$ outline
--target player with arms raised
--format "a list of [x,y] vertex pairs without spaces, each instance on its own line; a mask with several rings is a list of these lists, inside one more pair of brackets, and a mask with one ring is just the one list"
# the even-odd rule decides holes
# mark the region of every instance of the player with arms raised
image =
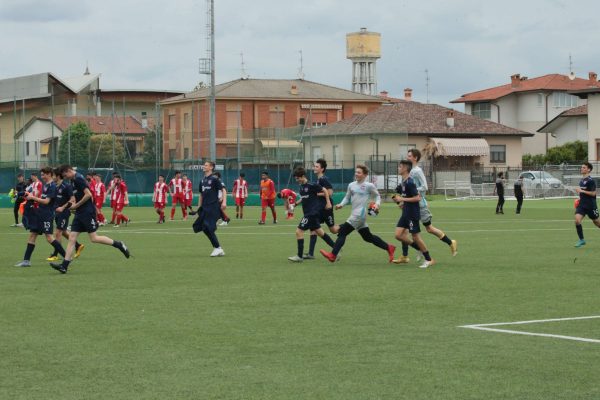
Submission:
[[578,242],[574,246],[579,248],[585,245],[586,241],[584,240],[583,229],[581,224],[582,220],[585,216],[589,217],[598,228],[600,225],[599,212],[596,199],[597,191],[596,183],[590,175],[593,168],[592,163],[586,162],[582,164],[580,171],[583,176],[584,177],[580,180],[579,187],[574,190],[580,195],[577,203],[576,201],[575,223],[577,234],[579,238]]
[[367,211],[370,207],[374,213],[378,211],[381,201],[381,197],[374,184],[366,181],[367,176],[369,171],[367,166],[358,164],[355,170],[355,181],[349,184],[347,192],[343,200],[335,207],[337,211],[350,202],[352,206],[351,216],[339,227],[338,236],[333,249],[331,253],[320,249],[320,253],[331,262],[335,262],[341,249],[345,243],[347,236],[356,229],[363,240],[380,248],[388,253],[389,263],[394,259],[395,246],[385,242],[378,236],[372,234],[366,221]]

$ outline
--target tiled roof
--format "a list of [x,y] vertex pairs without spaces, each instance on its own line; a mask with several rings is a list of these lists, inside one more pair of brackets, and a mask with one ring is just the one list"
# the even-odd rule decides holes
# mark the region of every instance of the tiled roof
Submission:
[[[511,136],[533,136],[533,134],[512,128],[493,122],[482,119],[444,107],[433,104],[425,104],[413,101],[407,101],[389,105],[384,105],[374,112],[364,115],[355,115],[348,119],[316,129],[311,130],[313,136],[354,135],[387,134],[404,134],[422,136],[451,137]],[[448,127],[446,123],[447,116],[451,110],[454,114],[454,127]]]
[[592,81],[588,79],[576,78],[572,80],[567,75],[555,74],[550,74],[539,77],[529,79],[518,76],[514,84],[512,83],[483,90],[469,93],[463,95],[459,98],[451,101],[451,103],[467,103],[474,102],[495,100],[513,93],[533,91],[550,90],[568,91],[586,89],[592,87],[600,87],[599,81]]
[[[370,96],[335,87],[300,79],[239,79],[215,86],[217,99],[227,98],[230,99],[272,99],[295,100],[319,100],[352,101],[372,102],[382,104],[383,100],[376,96]],[[172,103],[197,99],[207,99],[210,95],[210,88],[203,88],[199,90],[170,98],[163,101],[161,103]],[[296,94],[292,94],[292,87],[295,86]]]
[[[76,116],[72,117],[64,116],[55,116],[54,121],[57,127],[63,131],[64,131],[72,124],[80,122],[87,124],[92,132],[97,134],[110,133],[143,134],[147,133],[147,129],[142,128],[141,121],[132,116],[118,117],[104,116]],[[153,122],[150,118],[147,125],[152,126]]]
[[556,129],[562,125],[566,120],[565,118],[583,116],[587,117],[588,113],[587,103],[586,105],[579,106],[565,111],[561,113],[537,130],[538,132],[551,133]]
[[587,104],[585,105],[579,106],[565,111],[560,114],[559,116],[576,116],[587,115],[588,113]]

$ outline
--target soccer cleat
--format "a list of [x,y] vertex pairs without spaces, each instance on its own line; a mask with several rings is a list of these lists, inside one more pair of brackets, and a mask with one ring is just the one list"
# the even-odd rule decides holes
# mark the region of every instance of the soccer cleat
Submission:
[[306,260],[313,260],[315,259],[314,255],[312,255],[307,253],[303,255],[303,259]]
[[582,239],[580,240],[576,243],[574,247],[579,248],[585,245],[586,245],[586,241]]
[[431,259],[430,261],[426,260],[425,260],[423,264],[418,267],[424,269],[425,269],[431,266],[435,265],[435,260]]
[[17,226],[16,222],[15,224],[10,225],[10,227],[17,227]]
[[15,227],[24,227],[23,223],[19,223],[15,225],[17,226]]
[[28,260],[24,260],[14,265],[16,267],[31,267],[31,262]]
[[259,225],[263,225],[266,223],[263,221],[259,221],[258,223]]
[[224,256],[225,254],[225,253],[221,247],[217,248],[214,248],[211,254],[210,255],[211,257],[215,257]]
[[320,252],[326,259],[333,263],[334,262],[338,259],[337,258],[333,253],[328,252],[325,250],[321,249]]
[[59,259],[59,257],[55,255],[53,255],[49,256],[46,260],[47,261],[58,261]]
[[275,218],[273,221],[273,224],[277,224],[277,220]]
[[228,221],[221,221],[223,222],[219,223],[219,226],[226,226],[228,225]]
[[417,252],[416,261],[419,262],[423,259],[424,259],[424,257],[422,253],[423,252],[418,251],[420,252]]
[[118,228],[121,226],[118,224],[116,224],[112,227],[114,228]]
[[54,269],[58,271],[63,274],[64,274],[67,272],[67,268],[62,265],[62,263],[50,263],[50,266]]
[[100,222],[99,221],[98,226],[103,226],[106,224],[104,222]]
[[457,242],[456,240],[452,240],[451,243],[450,248],[452,255],[452,256],[456,256],[458,251],[457,250]]
[[303,262],[303,258],[298,256],[299,255],[293,255],[295,256],[288,257],[288,260],[292,262],[298,263]]
[[126,258],[130,258],[130,254],[129,250],[125,244],[124,242],[120,242],[120,246],[118,248]]
[[74,258],[78,258],[81,254],[81,253],[84,249],[85,246],[83,244],[79,244],[81,245],[76,249],[75,253]]
[[188,214],[192,216],[196,215],[198,212],[194,210],[190,210]]
[[392,261],[395,264],[402,264],[409,263],[410,260],[409,257],[401,255],[399,258]]
[[129,226],[127,225],[132,222],[131,218],[127,218],[129,219],[125,220],[125,226]]
[[394,245],[388,244],[388,248],[387,250],[389,257],[389,262],[391,263],[394,259],[394,253],[396,249],[396,248]]

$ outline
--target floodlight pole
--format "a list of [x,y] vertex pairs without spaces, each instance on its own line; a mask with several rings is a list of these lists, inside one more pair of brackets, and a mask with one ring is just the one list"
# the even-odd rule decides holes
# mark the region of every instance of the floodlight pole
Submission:
[[214,163],[216,160],[216,114],[215,110],[216,106],[215,71],[215,40],[214,17],[214,0],[209,0],[210,8],[210,63],[211,83],[210,106],[210,158]]

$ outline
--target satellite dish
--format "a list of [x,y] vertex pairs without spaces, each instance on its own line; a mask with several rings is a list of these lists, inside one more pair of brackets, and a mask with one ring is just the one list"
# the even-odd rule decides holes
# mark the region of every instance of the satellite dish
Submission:
[[576,77],[573,71],[571,71],[569,75],[569,79],[572,80],[574,80]]

